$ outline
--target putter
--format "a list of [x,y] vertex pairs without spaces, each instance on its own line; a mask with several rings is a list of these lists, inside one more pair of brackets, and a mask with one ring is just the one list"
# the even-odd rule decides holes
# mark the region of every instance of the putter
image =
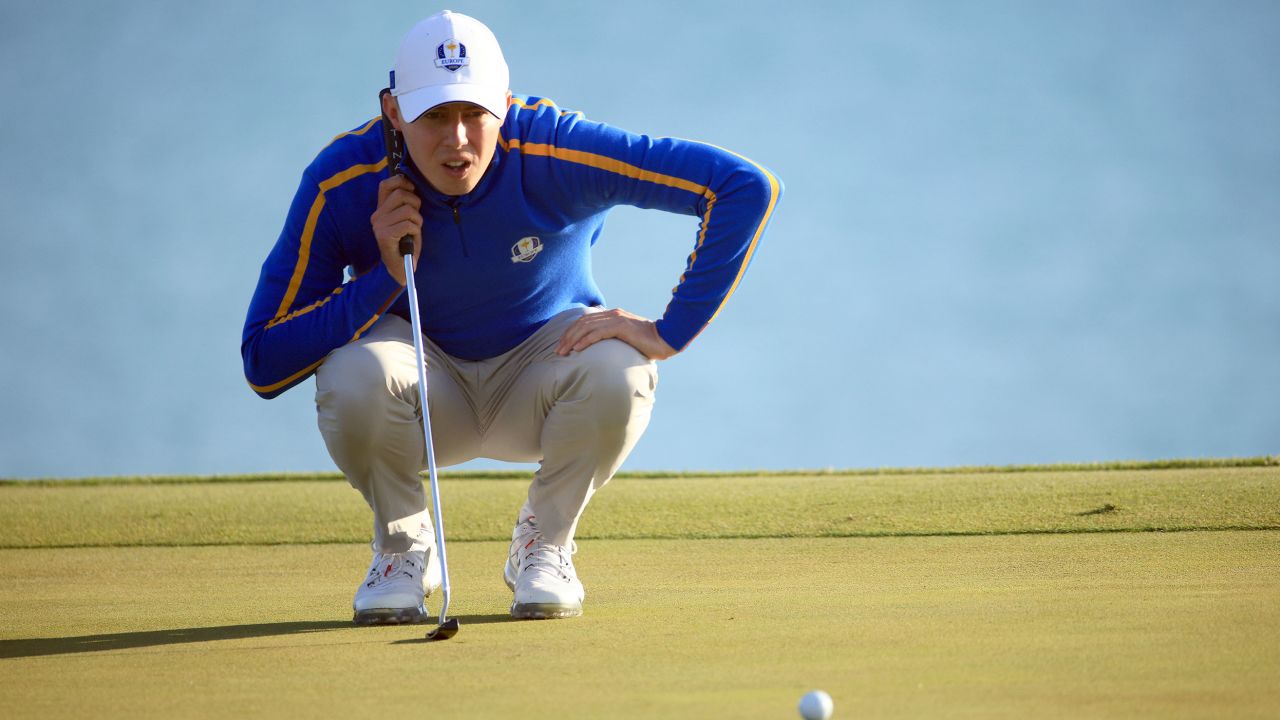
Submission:
[[440,494],[433,448],[427,396],[428,392],[424,351],[416,290],[414,282],[412,259],[412,239],[407,236],[400,240],[400,250],[404,257],[406,281],[411,313],[411,320],[418,374],[429,482],[432,498],[436,545],[442,572],[442,602],[437,627],[426,634],[428,640],[447,640],[457,634],[460,626],[457,618],[448,619],[447,614],[451,593],[442,519]]
[[[451,638],[457,634],[460,628],[459,619],[447,617],[451,594],[443,527],[440,496],[429,415],[427,376],[421,325],[412,258],[413,245],[411,235],[400,238],[398,249],[403,259],[418,375],[421,412],[433,512],[435,538],[442,574],[442,603],[437,627],[426,634],[427,640],[443,640]],[[385,112],[382,118],[384,140],[386,144],[389,171],[394,174],[403,174],[401,167],[404,151],[402,138],[391,126]],[[389,94],[389,90],[384,89],[380,95]]]

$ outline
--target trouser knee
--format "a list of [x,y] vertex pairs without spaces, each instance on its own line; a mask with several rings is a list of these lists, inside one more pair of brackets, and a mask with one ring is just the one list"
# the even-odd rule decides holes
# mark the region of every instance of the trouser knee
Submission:
[[610,339],[596,343],[580,353],[571,375],[572,390],[569,394],[586,403],[601,429],[616,428],[621,429],[637,420],[647,421],[655,395],[657,376],[655,363],[622,341]]
[[319,427],[336,461],[343,466],[343,456],[350,456],[353,449],[367,450],[376,443],[384,440],[388,425],[413,415],[415,410],[410,386],[406,387],[399,377],[404,372],[395,358],[399,350],[393,342],[354,343],[335,350],[316,373],[316,402]]

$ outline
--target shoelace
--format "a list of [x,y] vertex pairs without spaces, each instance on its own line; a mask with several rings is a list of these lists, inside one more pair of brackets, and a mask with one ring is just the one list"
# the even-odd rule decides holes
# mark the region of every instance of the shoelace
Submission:
[[516,549],[515,565],[522,570],[540,566],[552,571],[566,582],[571,581],[575,573],[571,556],[577,552],[576,542],[572,541],[568,548],[546,542],[542,539],[533,515],[518,523],[513,544]]
[[418,577],[414,572],[421,573],[422,569],[415,559],[406,554],[391,553],[389,554],[379,554],[371,567],[366,580],[366,585],[371,587],[391,580],[402,575],[414,580]]
[[533,543],[528,553],[524,554],[521,565],[522,569],[541,567],[553,571],[565,581],[572,580],[574,570],[571,557],[576,551],[576,543],[572,543],[569,548],[548,543],[539,539]]
[[540,536],[532,515],[518,524],[515,530],[512,545],[512,551],[509,557],[511,564],[518,568],[522,566],[522,550],[529,548]]

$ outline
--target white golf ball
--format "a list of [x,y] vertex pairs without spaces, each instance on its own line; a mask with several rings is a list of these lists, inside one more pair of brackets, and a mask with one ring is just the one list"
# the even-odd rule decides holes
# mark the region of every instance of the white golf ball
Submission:
[[829,720],[832,714],[834,705],[831,696],[822,690],[813,690],[803,696],[799,703],[798,708],[801,715],[805,720]]

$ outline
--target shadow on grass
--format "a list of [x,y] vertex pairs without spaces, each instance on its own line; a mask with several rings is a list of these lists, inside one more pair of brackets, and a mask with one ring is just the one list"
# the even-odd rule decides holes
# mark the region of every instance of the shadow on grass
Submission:
[[[353,630],[357,627],[350,620],[325,620],[219,626],[131,632],[52,638],[28,638],[0,640],[0,659],[5,659],[107,651],[215,641],[309,634],[334,630]],[[463,626],[513,621],[508,614],[457,616]],[[423,628],[423,633],[434,623],[424,623],[417,626]],[[379,628],[361,628],[360,632],[374,632]]]
[[[459,622],[460,626],[464,628],[469,625],[476,625],[511,622],[530,622],[526,620],[518,620],[505,613],[503,614],[475,615],[449,615],[450,619],[456,618]],[[390,643],[394,645],[424,643],[429,641],[424,633],[421,637],[397,640]],[[432,622],[425,626],[429,631],[437,626]]]

